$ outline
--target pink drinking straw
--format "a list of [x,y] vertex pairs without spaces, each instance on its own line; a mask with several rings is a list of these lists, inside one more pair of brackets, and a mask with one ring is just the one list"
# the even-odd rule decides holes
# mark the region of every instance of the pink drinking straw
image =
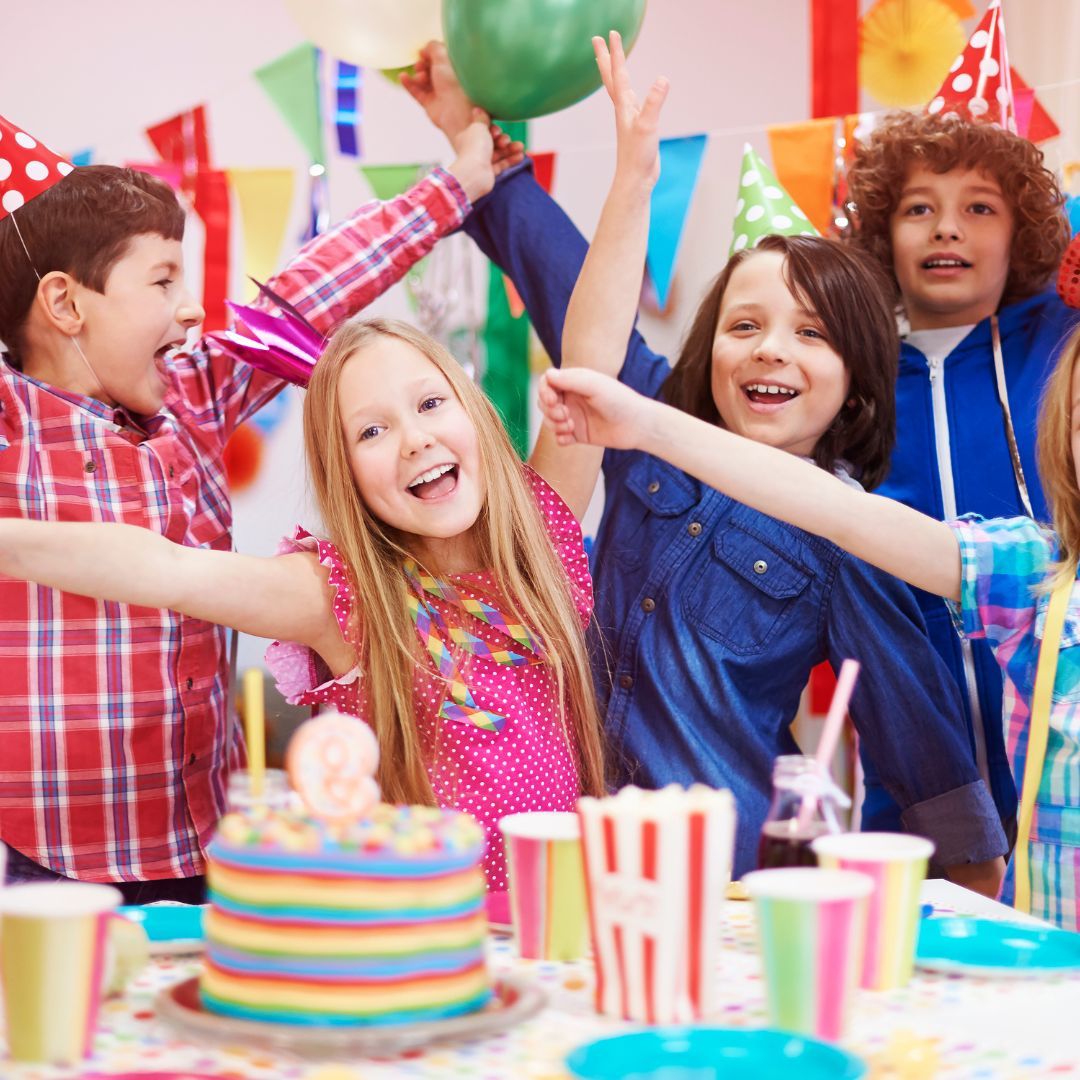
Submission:
[[[850,658],[843,661],[824,725],[815,760],[819,772],[824,776],[831,775],[831,763],[860,669],[859,662]],[[805,795],[803,800],[798,819],[798,829],[805,829],[813,814],[818,798],[813,795]]]

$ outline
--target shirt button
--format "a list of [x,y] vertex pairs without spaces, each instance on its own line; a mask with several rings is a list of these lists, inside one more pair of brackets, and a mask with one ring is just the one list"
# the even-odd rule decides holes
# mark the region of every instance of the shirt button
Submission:
[[642,610],[648,613],[652,612],[655,608],[656,604],[654,599],[650,597],[646,597],[641,604]]
[[622,689],[630,689],[633,684],[633,679],[631,676],[624,674],[619,679],[619,684]]
[[754,562],[753,567],[754,572],[760,575],[765,573],[769,567],[766,561],[759,559]]
[[84,471],[87,473],[92,473],[96,471],[96,464],[92,461],[87,461],[84,466]]
[[698,522],[692,522],[688,527],[688,534],[694,537],[700,535],[703,526]]
[[657,481],[652,481],[647,485],[647,490],[650,494],[654,494],[658,492],[660,488],[660,483]]
[[170,465],[168,468],[168,477],[173,478],[175,474],[174,466]]
[[186,679],[186,687],[189,691],[193,688],[193,678],[190,677]]
[[189,765],[193,765],[196,761],[196,757],[195,753],[191,753],[189,760]]

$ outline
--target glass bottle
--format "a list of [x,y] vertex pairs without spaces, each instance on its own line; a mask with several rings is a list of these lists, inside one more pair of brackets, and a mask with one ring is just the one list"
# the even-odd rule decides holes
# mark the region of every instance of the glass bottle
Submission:
[[837,814],[837,808],[850,806],[850,800],[818,766],[813,758],[803,755],[783,755],[774,761],[772,802],[761,831],[758,852],[759,869],[800,866],[817,866],[817,859],[809,845],[819,835],[843,832]]
[[258,795],[252,794],[251,775],[247,770],[234,770],[228,775],[227,797],[227,811],[243,813],[259,806],[272,810],[288,810],[294,807],[294,803],[287,775],[284,770],[270,768],[264,770],[262,794]]

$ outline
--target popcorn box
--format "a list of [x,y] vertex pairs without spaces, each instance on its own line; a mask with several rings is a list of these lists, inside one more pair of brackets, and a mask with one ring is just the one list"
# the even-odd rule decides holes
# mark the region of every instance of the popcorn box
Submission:
[[631,786],[608,798],[582,798],[578,803],[596,978],[595,1005],[600,1013],[648,1024],[688,1023],[708,1016],[714,1010],[721,914],[731,871],[735,824],[734,800],[730,792],[695,785],[688,789],[672,785],[654,793]]

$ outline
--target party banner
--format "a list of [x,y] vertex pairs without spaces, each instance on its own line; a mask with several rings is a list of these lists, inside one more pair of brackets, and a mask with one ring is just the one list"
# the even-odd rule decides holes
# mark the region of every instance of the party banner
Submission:
[[69,159],[74,166],[86,166],[93,163],[94,155],[94,148],[85,148],[69,155]]
[[[527,316],[522,314],[515,317],[511,309],[502,272],[493,262],[489,270],[487,318],[483,334],[485,358],[482,386],[501,416],[516,450],[524,459],[529,447],[528,412],[529,377],[529,341],[530,325]],[[500,125],[510,137],[527,145],[528,131],[527,122],[505,122]]]
[[[1059,136],[1061,132],[1058,126],[1039,101],[1034,91],[1019,74],[1016,70],[1010,66],[1011,80],[1014,97],[1014,107],[1017,114],[1018,133],[1037,144]],[[1026,127],[1021,126],[1021,110],[1023,110]]]
[[362,157],[361,133],[362,99],[362,70],[356,65],[339,60],[336,66],[335,89],[335,112],[334,123],[337,134],[338,150],[343,156]]
[[767,128],[774,170],[779,181],[817,229],[824,234],[829,230],[832,212],[836,146],[835,142],[837,121],[835,117],[828,117],[793,124],[775,125]]
[[695,187],[707,139],[705,134],[660,140],[661,173],[651,197],[651,219],[647,247],[647,261],[649,272],[656,290],[658,305],[661,309],[666,306],[676,257],[687,213]]
[[195,211],[204,223],[203,302],[205,313],[203,332],[225,329],[230,324],[226,303],[230,282],[230,259],[231,213],[227,173],[223,171],[204,168],[195,173]]
[[416,183],[428,168],[423,163],[406,164],[366,165],[360,167],[360,171],[370,186],[375,197],[382,201],[388,201],[405,192]]
[[326,158],[323,135],[318,73],[319,67],[319,52],[314,46],[305,43],[255,71],[255,77],[276,106],[289,127],[302,144],[312,162],[324,162]]
[[147,135],[163,160],[179,168],[188,190],[194,191],[194,177],[199,170],[210,166],[209,145],[205,106],[200,105],[145,129]]
[[811,0],[812,68],[812,116],[825,117],[855,112],[858,108],[859,0]]
[[231,169],[227,170],[228,180],[239,209],[244,238],[243,267],[245,277],[265,283],[279,267],[295,186],[295,172],[290,169]]

